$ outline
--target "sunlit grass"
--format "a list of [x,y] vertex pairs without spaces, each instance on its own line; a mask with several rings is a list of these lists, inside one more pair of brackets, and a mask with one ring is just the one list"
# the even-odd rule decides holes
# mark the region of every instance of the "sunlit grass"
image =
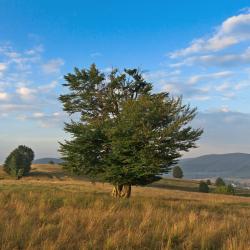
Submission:
[[153,188],[133,188],[132,198],[128,200],[111,198],[110,193],[111,189],[110,185],[98,183],[94,185],[89,182],[77,180],[41,180],[25,179],[19,181],[11,180],[1,180],[0,185],[0,249],[61,249],[202,249],[223,249],[228,250],[233,249],[242,250],[249,249],[250,243],[250,198],[186,192]]

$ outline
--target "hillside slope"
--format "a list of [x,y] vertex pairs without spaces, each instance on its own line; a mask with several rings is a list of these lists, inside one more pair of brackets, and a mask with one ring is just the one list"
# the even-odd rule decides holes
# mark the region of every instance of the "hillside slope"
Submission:
[[218,176],[226,178],[250,178],[250,154],[238,153],[232,153],[228,154],[218,154],[206,155],[195,158],[184,159],[179,162],[184,172],[185,178],[205,178],[218,177]]
[[[245,250],[249,249],[249,234],[250,220],[245,219],[250,217],[250,198],[244,197],[199,193],[151,187],[133,187],[131,200],[113,199],[110,194],[112,187],[107,184],[90,182],[72,178],[65,176],[60,166],[52,165],[32,165],[32,171],[33,175],[19,180],[9,179],[0,180],[0,218],[1,222],[0,231],[0,249],[10,250],[17,249],[25,249],[29,250],[38,249],[44,250],[51,249],[84,249],[88,250],[115,249],[127,250],[136,249],[184,249],[188,250],[199,249],[229,249]],[[170,180],[180,182],[184,185],[184,180]],[[190,186],[197,183],[189,180]]]
[[59,164],[62,163],[62,160],[58,158],[50,158],[49,157],[45,158],[35,159],[33,162],[33,164],[47,164],[51,162],[52,160],[55,164]]

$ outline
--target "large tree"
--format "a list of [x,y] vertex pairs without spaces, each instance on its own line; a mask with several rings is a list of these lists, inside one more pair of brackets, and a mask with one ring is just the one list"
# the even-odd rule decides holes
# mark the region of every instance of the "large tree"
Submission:
[[113,195],[117,197],[130,197],[131,185],[145,185],[159,179],[163,173],[168,173],[172,165],[177,163],[182,151],[187,151],[191,148],[195,147],[195,143],[202,133],[202,129],[194,129],[188,124],[195,116],[196,110],[187,105],[183,105],[180,97],[176,98],[170,97],[168,93],[152,93],[152,85],[144,79],[141,73],[135,69],[127,69],[120,73],[116,69],[107,75],[99,71],[94,64],[88,69],[79,70],[75,68],[74,72],[65,76],[66,83],[63,85],[68,88],[69,92],[60,96],[64,109],[71,117],[71,121],[65,124],[65,131],[71,134],[71,139],[60,144],[60,152],[62,153],[66,168],[80,175],[86,175],[92,178],[114,184]]

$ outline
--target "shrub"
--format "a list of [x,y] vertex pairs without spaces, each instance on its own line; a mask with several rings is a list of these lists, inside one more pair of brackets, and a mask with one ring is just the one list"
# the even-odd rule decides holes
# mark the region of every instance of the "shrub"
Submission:
[[218,185],[214,191],[215,193],[224,194],[235,194],[235,191],[232,185],[230,183],[229,185],[219,186]]
[[225,186],[225,184],[224,180],[220,177],[218,177],[215,182],[215,185],[218,186]]
[[182,178],[183,177],[183,173],[182,169],[178,166],[175,166],[173,169],[173,177],[176,178]]
[[235,190],[233,186],[230,184],[228,185],[227,186],[227,193],[230,194],[235,194]]
[[202,180],[199,184],[199,192],[208,193],[209,191],[209,187],[207,183],[203,181]]
[[30,171],[31,167],[31,164],[34,158],[34,153],[32,149],[28,147],[21,145],[10,153],[8,157],[6,159],[4,165],[4,170],[9,174],[16,177],[18,179],[20,179],[23,175],[27,175]]
[[50,160],[48,163],[52,165],[55,164],[53,160]]
[[209,185],[213,185],[212,184],[210,180],[209,178],[206,182],[208,186]]

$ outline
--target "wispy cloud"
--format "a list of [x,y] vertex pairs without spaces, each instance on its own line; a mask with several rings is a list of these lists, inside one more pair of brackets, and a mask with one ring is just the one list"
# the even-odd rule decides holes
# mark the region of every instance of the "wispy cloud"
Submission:
[[5,101],[9,99],[9,94],[5,92],[0,92],[0,99],[1,101]]
[[198,115],[193,122],[194,127],[204,128],[204,133],[201,139],[198,143],[199,147],[188,154],[188,157],[193,156],[201,155],[202,154],[221,153],[244,152],[248,153],[250,150],[249,139],[250,141],[250,135],[248,132],[250,125],[250,113],[237,112],[231,110],[226,106],[222,106],[216,110],[212,110],[204,112],[199,112]]
[[60,58],[56,59],[53,59],[42,65],[42,69],[45,74],[56,74],[60,73],[60,70],[61,68],[64,64],[64,60]]
[[99,57],[103,56],[102,55],[102,53],[98,52],[94,52],[90,54],[90,57],[94,58]]
[[[208,32],[202,37],[195,39],[185,48],[174,51],[168,54],[167,60],[164,65],[168,73],[152,74],[152,78],[155,78],[155,82],[165,90],[178,95],[182,94],[186,100],[196,100],[203,108],[208,107],[213,105],[213,103],[224,105],[239,100],[243,102],[241,97],[246,95],[246,89],[250,87],[250,73],[249,69],[250,59],[250,14],[249,9],[245,9],[239,14],[228,18],[222,22],[219,26],[215,28],[213,33]],[[171,76],[170,71],[175,72],[181,72],[179,75]],[[207,105],[203,105],[204,101]]]
[[20,87],[18,88],[17,88],[16,92],[22,99],[27,100],[33,100],[35,98],[35,94],[37,91],[35,89],[26,87]]
[[250,40],[250,13],[248,12],[240,14],[239,15],[233,16],[227,19],[218,27],[214,33],[206,38],[200,38],[196,39],[187,47],[170,53],[170,58],[177,58],[182,56],[186,56],[198,53],[215,52],[219,51],[237,44],[243,41]]
[[227,78],[228,76],[232,76],[233,74],[233,72],[229,71],[220,71],[222,72],[218,72],[206,74],[195,75],[191,77],[190,78],[188,81],[190,84],[195,84],[202,81],[206,80],[210,80],[223,78]]
[[40,111],[36,111],[38,112],[34,112],[30,115],[22,115],[18,117],[19,120],[26,121],[34,121],[38,123],[41,127],[45,128],[49,128],[57,126],[63,126],[64,122],[67,118],[65,113],[61,112],[57,112],[47,113]]
[[[42,45],[37,45],[22,51],[15,49],[11,44],[5,44],[0,46],[0,114],[2,118],[17,117],[26,121],[26,117],[33,113],[33,118],[46,120],[49,116],[54,117],[54,122],[56,115],[53,113],[57,113],[60,108],[57,98],[58,93],[56,91],[60,84],[58,83],[61,78],[61,74],[60,69],[64,62],[62,59],[52,59],[46,62],[45,63],[43,57],[44,49]],[[41,116],[42,113],[46,113],[47,115]],[[43,124],[40,120],[39,125]],[[8,116],[3,115],[8,113]]]
[[198,56],[194,56],[186,58],[183,60],[179,62],[172,63],[169,65],[173,68],[179,68],[185,66],[192,66],[197,65],[195,66],[214,67],[221,67],[225,68],[240,67],[245,65],[249,65],[250,61],[250,48],[247,48],[244,52],[240,53],[235,53],[215,54],[210,54]]

